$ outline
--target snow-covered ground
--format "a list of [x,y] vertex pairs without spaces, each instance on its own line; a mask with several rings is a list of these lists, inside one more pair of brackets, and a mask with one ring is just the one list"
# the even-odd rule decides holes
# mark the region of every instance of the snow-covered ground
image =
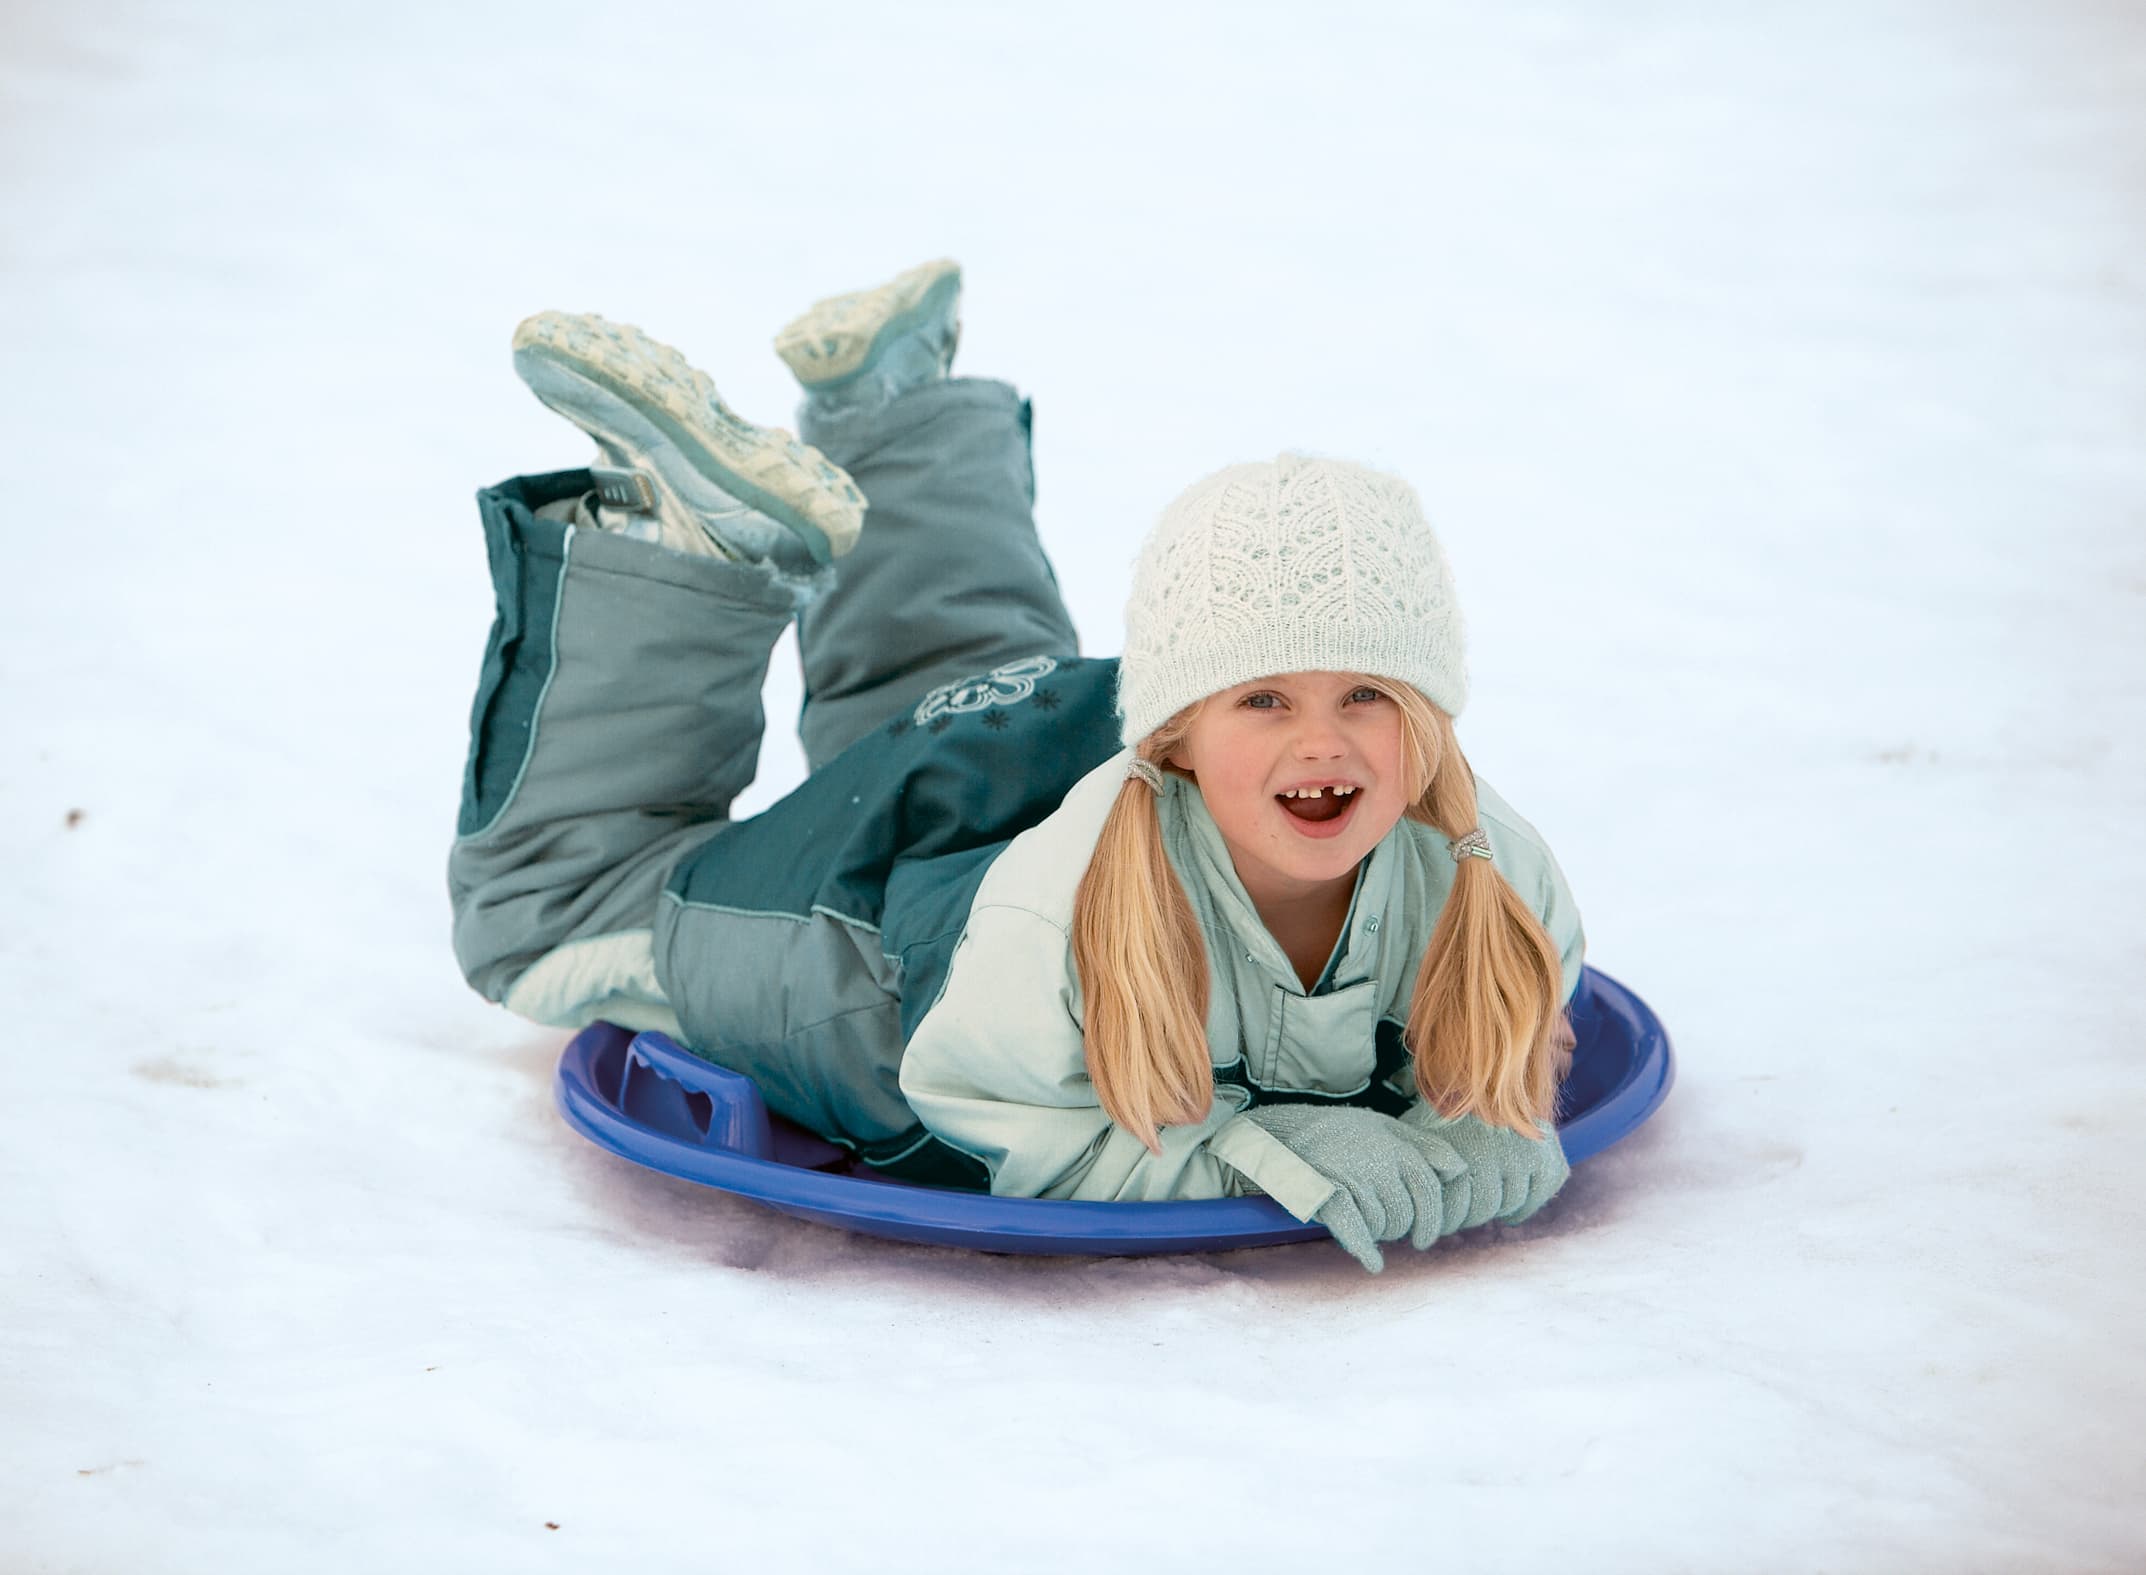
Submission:
[[[2146,1077],[2146,12],[2112,2],[1226,6],[83,5],[34,0],[0,14],[0,419],[11,455],[0,609],[0,1000],[0,1566],[9,1571],[1095,1569],[2072,1571],[2146,1567]],[[1091,652],[1114,651],[1131,549],[1167,497],[1216,465],[1297,445],[1369,459],[1415,479],[1447,538],[1474,628],[1470,755],[1556,846],[1588,917],[1593,960],[1650,997],[1681,1054],[1671,1102],[1523,1230],[1478,1232],[1368,1278],[1331,1245],[1137,1261],[997,1258],[856,1239],[631,1169],[570,1135],[548,1102],[560,1035],[522,1025],[468,993],[449,958],[442,870],[490,598],[471,492],[586,452],[512,377],[507,335],[533,309],[602,310],[684,346],[749,415],[788,422],[791,392],[768,339],[808,301],[943,252],[968,268],[964,366],[1035,394],[1041,521]],[[755,807],[797,779],[795,744],[771,737]]]

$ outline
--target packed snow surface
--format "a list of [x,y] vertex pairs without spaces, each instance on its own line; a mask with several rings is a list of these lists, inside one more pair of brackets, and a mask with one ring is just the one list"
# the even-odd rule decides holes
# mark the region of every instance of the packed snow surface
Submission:
[[[0,1108],[0,1565],[11,1571],[756,1570],[2123,1570],[2146,1566],[2146,1079],[2146,13],[2113,2],[1184,6],[31,4],[0,13],[0,232],[8,518],[0,603],[0,975],[11,1047]],[[1115,652],[1131,552],[1167,498],[1220,464],[1298,447],[1370,460],[1416,482],[1453,556],[1474,639],[1464,746],[1555,847],[1588,919],[1592,958],[1656,1005],[1681,1057],[1670,1103],[1525,1228],[1481,1231],[1367,1276],[1331,1244],[1132,1261],[1005,1258],[866,1240],[633,1169],[571,1135],[549,1103],[562,1034],[522,1024],[468,992],[448,955],[443,867],[491,597],[471,493],[510,474],[584,463],[586,444],[515,382],[508,334],[535,309],[599,310],[683,347],[749,416],[788,424],[795,392],[768,341],[806,303],[944,253],[967,267],[961,371],[1010,378],[1035,397],[1040,522],[1090,652]],[[795,663],[778,654],[758,809],[798,779]]]

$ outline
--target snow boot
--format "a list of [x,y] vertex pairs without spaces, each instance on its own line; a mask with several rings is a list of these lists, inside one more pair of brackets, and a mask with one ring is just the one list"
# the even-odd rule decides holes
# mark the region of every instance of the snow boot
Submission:
[[626,325],[594,315],[545,311],[523,320],[513,338],[515,369],[539,399],[586,431],[598,446],[602,464],[594,470],[603,524],[679,551],[743,561],[767,561],[793,571],[827,563],[853,548],[867,507],[862,492],[844,471],[784,430],[756,427],[726,407],[708,376],[690,365],[679,352]]
[[941,258],[907,270],[879,287],[822,299],[784,328],[773,343],[806,392],[806,406],[821,417],[837,417],[876,409],[911,388],[946,379],[960,335],[959,306],[962,280],[959,263]]

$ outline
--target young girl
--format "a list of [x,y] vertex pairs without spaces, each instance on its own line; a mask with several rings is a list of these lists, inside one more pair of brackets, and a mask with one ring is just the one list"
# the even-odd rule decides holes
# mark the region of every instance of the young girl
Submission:
[[[847,1149],[869,1174],[1025,1196],[1135,1200],[1269,1194],[1378,1270],[1379,1244],[1532,1215],[1568,1173],[1550,1119],[1570,1037],[1562,1009],[1580,978],[1582,932],[1561,872],[1533,829],[1471,774],[1451,731],[1466,694],[1460,620],[1444,555],[1404,481],[1354,464],[1290,454],[1208,476],[1171,503],[1139,555],[1120,661],[1084,660],[1032,522],[1031,407],[1005,383],[948,377],[958,333],[959,268],[944,260],[811,308],[775,341],[803,388],[799,441],[741,420],[676,352],[601,318],[542,313],[516,331],[516,367],[537,396],[595,438],[596,466],[515,479],[478,493],[497,597],[450,870],[457,956],[474,988],[541,1024],[655,1027],[756,1081],[771,1108]],[[757,759],[768,654],[794,617],[804,675],[807,782],[761,816],[727,818]]]

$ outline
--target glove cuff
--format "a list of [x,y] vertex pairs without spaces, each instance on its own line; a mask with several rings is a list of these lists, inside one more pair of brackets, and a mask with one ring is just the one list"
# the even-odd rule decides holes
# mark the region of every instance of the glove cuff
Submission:
[[1208,1141],[1208,1149],[1215,1158],[1243,1174],[1300,1221],[1310,1223],[1321,1207],[1340,1189],[1337,1183],[1308,1163],[1262,1127],[1241,1114],[1226,1122]]

